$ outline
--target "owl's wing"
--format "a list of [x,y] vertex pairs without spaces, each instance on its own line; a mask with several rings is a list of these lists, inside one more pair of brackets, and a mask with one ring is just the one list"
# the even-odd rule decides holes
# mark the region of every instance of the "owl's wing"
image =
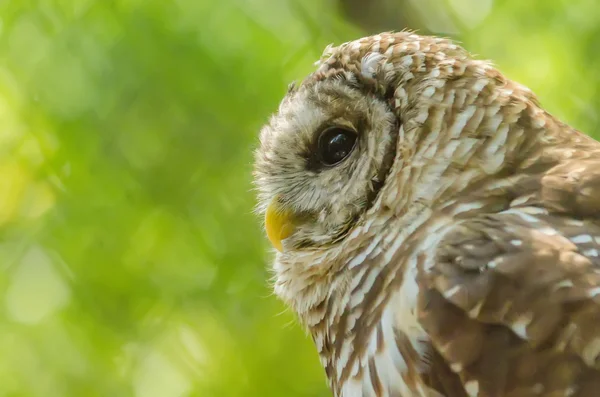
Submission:
[[[460,221],[443,239],[437,250],[435,264],[419,270],[419,321],[430,336],[437,358],[431,371],[441,380],[436,387],[445,395],[489,397],[562,396],[593,397],[600,396],[600,162],[581,164],[581,174],[572,178],[575,166],[558,169],[541,183],[540,189],[528,204],[498,213]],[[452,391],[458,381],[467,393],[457,394]]]

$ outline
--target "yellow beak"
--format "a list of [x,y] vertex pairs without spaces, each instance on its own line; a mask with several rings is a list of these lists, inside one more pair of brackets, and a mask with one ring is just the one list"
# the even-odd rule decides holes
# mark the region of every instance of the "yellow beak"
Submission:
[[265,225],[267,236],[271,243],[278,251],[282,252],[283,250],[282,241],[288,237],[294,232],[295,228],[293,221],[293,217],[290,211],[281,208],[276,198],[271,201],[266,211],[265,218]]

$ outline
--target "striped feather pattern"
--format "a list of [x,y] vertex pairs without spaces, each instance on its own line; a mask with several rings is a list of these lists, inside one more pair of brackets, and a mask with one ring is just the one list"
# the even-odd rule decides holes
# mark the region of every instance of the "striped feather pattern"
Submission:
[[[308,217],[274,263],[276,293],[295,310],[313,338],[335,397],[462,397],[597,396],[600,389],[600,144],[543,111],[531,90],[506,78],[488,62],[473,59],[465,50],[448,40],[404,32],[375,35],[326,49],[314,73],[288,94],[279,113],[264,131],[257,164],[258,185],[264,197],[285,196],[290,209],[319,216]],[[341,170],[365,178],[364,186],[352,185],[356,180],[327,184],[328,200],[297,203],[298,191],[314,186],[289,171],[293,166],[276,167],[286,150],[294,150],[294,139],[310,129],[310,116],[330,120],[367,118],[388,112],[395,118],[384,127],[367,127],[358,167]],[[339,219],[353,219],[345,231],[332,226]],[[328,170],[305,178],[326,178]],[[328,227],[340,238],[328,239]],[[361,193],[351,202],[352,188]]]

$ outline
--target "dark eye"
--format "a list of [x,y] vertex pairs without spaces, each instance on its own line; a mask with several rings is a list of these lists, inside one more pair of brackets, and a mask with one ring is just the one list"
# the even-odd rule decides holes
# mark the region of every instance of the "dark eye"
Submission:
[[320,135],[318,143],[318,149],[321,162],[325,165],[329,166],[334,165],[342,161],[350,154],[354,147],[357,139],[357,133],[348,129],[337,127],[331,127],[327,129]]

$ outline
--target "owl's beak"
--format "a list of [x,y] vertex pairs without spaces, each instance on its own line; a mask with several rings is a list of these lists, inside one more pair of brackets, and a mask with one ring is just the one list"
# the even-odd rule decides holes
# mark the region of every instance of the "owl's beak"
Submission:
[[267,236],[271,243],[278,251],[283,252],[283,248],[282,241],[291,235],[294,231],[295,227],[293,221],[293,217],[290,211],[283,208],[281,206],[276,198],[274,198],[269,205],[266,211],[265,218],[265,225]]

